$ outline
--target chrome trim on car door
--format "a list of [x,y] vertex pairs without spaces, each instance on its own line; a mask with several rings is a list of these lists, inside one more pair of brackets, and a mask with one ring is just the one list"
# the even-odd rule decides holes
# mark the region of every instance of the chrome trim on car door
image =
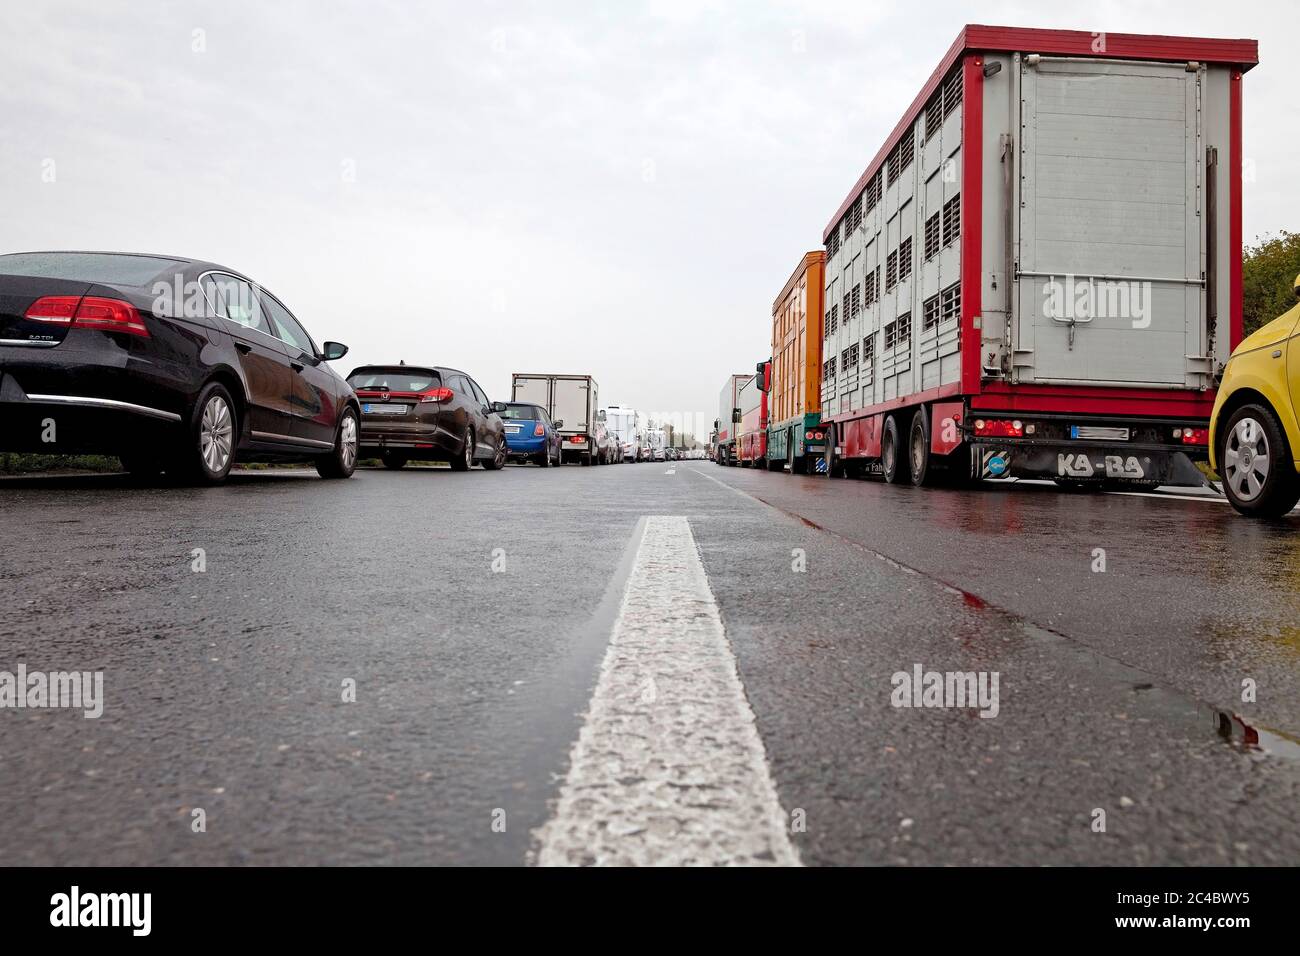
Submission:
[[179,422],[183,420],[179,414],[146,406],[110,399],[79,396],[37,394],[28,394],[27,398],[31,402],[43,404],[59,404],[83,407],[93,407],[125,411],[171,422]]

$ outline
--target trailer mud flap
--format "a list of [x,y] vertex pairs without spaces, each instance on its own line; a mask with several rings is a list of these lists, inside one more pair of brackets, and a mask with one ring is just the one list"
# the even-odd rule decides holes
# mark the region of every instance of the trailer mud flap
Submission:
[[1085,447],[1049,445],[1015,445],[1005,446],[975,445],[971,468],[975,477],[986,479],[1011,478],[1032,478],[1079,482],[1135,482],[1171,485],[1200,486],[1206,483],[1205,477],[1184,452],[1172,450]]

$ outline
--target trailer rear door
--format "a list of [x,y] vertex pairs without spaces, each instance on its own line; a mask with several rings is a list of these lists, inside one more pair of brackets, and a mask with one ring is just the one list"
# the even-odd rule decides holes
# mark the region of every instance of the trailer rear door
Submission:
[[1174,64],[1024,57],[1021,92],[1021,167],[1018,260],[1020,276],[1016,380],[1022,382],[1109,383],[1164,387],[1201,386],[1209,366],[1205,353],[1200,170],[1201,144],[1198,71]]
[[513,377],[512,400],[516,402],[530,403],[538,405],[545,409],[550,417],[554,417],[554,413],[550,391],[550,376],[531,376],[517,375]]
[[554,381],[554,409],[552,417],[563,421],[563,426],[559,431],[566,434],[591,434],[594,430],[594,423],[591,419],[593,400],[590,396],[593,383],[589,379],[579,378],[557,377]]

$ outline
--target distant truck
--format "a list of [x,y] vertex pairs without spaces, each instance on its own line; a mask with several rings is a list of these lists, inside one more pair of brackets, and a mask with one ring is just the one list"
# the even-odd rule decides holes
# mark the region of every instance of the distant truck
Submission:
[[553,421],[562,443],[562,461],[576,461],[585,466],[591,465],[599,451],[596,440],[597,422],[601,420],[598,395],[598,385],[592,376],[575,374],[533,374],[515,373],[512,378],[512,401],[536,404],[544,408]]
[[768,394],[770,361],[764,361],[757,364],[755,375],[742,384],[739,394],[741,417],[736,440],[736,458],[742,467],[767,468]]
[[640,462],[643,456],[642,441],[642,429],[640,413],[634,409],[612,404],[604,410],[606,427],[614,435],[624,462]]
[[810,463],[823,464],[825,432],[821,429],[820,401],[823,333],[824,251],[808,252],[801,260],[772,305],[772,351],[769,379],[766,459],[774,469],[787,468],[791,475],[808,472]]
[[735,463],[737,457],[735,448],[738,429],[741,421],[741,412],[739,398],[741,386],[753,376],[748,374],[732,374],[725,382],[719,395],[719,417],[713,422],[716,433],[715,460],[718,464],[729,465]]

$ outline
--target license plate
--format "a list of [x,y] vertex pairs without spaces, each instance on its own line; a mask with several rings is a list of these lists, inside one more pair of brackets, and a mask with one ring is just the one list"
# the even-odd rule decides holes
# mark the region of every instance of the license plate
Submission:
[[1128,441],[1130,437],[1130,429],[1125,427],[1079,426],[1070,426],[1070,434],[1072,439],[1092,440],[1107,440]]
[[507,425],[505,428],[505,432],[509,434],[519,434],[522,430],[522,426],[511,426]]
[[403,404],[380,403],[376,404],[368,403],[362,406],[363,414],[392,415],[404,415],[408,413],[410,406]]

